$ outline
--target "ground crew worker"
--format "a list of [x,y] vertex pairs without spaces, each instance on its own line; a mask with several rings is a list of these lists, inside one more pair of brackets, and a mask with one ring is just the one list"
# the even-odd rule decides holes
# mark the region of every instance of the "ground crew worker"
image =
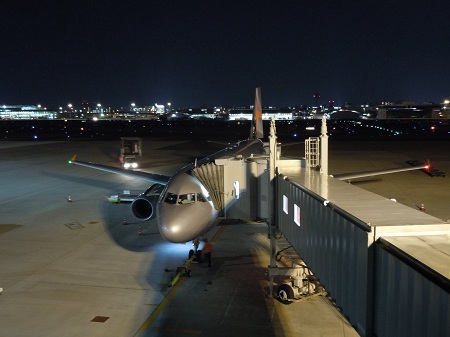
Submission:
[[211,267],[211,260],[212,248],[212,244],[207,240],[209,239],[205,238],[204,241],[205,242],[203,247],[202,249],[202,253],[206,258],[208,262],[208,267]]

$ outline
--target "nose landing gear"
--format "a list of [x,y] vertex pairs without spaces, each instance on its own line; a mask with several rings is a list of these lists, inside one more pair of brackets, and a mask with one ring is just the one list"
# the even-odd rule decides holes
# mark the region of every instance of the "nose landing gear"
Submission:
[[202,250],[199,250],[198,248],[200,244],[200,239],[198,238],[194,240],[192,244],[194,248],[189,251],[189,259],[191,259],[193,257],[192,261],[195,263],[201,263],[202,259]]

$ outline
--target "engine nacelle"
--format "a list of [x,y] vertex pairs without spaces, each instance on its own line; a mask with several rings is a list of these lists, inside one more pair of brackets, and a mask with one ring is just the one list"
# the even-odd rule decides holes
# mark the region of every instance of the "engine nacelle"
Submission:
[[146,196],[142,195],[134,200],[131,205],[131,209],[133,214],[137,219],[142,220],[148,220],[153,219],[156,215],[156,206],[160,195],[154,195]]

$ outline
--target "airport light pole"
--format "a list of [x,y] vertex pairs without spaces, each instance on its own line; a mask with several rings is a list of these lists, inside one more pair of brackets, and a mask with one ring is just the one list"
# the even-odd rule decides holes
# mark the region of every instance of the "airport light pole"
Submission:
[[324,115],[322,118],[321,130],[320,141],[320,173],[324,175],[328,175],[328,139],[327,128],[326,119]]
[[70,102],[68,105],[69,111],[69,117],[71,120],[72,116],[72,110],[73,106]]

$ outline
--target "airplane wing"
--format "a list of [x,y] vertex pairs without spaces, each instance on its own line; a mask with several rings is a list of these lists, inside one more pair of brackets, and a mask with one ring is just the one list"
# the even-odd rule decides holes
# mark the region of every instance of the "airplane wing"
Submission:
[[342,174],[331,175],[331,177],[333,177],[339,180],[350,180],[354,179],[374,176],[379,175],[394,173],[414,170],[423,169],[428,169],[430,165],[422,165],[418,166],[403,168],[399,168],[385,169],[372,171],[358,172],[354,173]]
[[163,175],[150,173],[141,171],[128,170],[120,168],[99,164],[81,161],[76,160],[76,156],[73,156],[71,160],[69,160],[69,164],[77,165],[95,169],[117,174],[124,175],[133,178],[147,181],[164,185],[166,185],[171,177]]

